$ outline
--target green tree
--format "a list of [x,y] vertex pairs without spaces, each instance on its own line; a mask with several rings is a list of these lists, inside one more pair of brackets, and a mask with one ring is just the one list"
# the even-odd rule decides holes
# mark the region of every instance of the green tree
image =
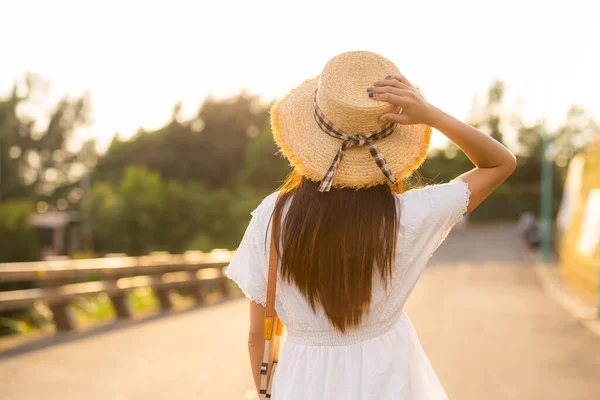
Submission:
[[[195,237],[202,235],[209,239],[209,246],[213,245],[215,239],[212,226],[218,221],[212,221],[211,214],[215,206],[210,197],[215,195],[207,190],[203,184],[195,183],[183,184],[177,181],[169,181],[165,187],[165,204],[164,208],[160,242],[165,245],[165,249],[172,253],[180,253],[188,249],[189,242]],[[228,211],[226,203],[215,205]],[[199,250],[209,251],[211,249],[204,247]]]
[[208,190],[235,187],[238,172],[245,165],[245,151],[256,135],[268,122],[268,108],[260,104],[258,97],[242,94],[225,100],[206,99],[199,111],[197,116],[187,121],[180,121],[176,109],[172,120],[162,128],[152,132],[140,131],[129,140],[125,141],[114,138],[106,154],[100,159],[92,177],[93,181],[110,181],[115,182],[121,179],[124,170],[129,164],[142,165],[159,173],[164,180],[174,180],[182,182],[199,182],[205,185]]
[[501,110],[505,88],[505,86],[503,82],[499,80],[495,80],[490,87],[488,93],[487,114],[486,112],[487,120],[487,126],[490,136],[501,143],[503,143],[503,134],[500,129],[501,119]]
[[93,244],[94,251],[101,253],[114,252],[128,252],[127,246],[127,242],[123,240],[123,232],[119,229],[121,221],[122,199],[111,183],[105,182],[99,182],[94,185],[91,193],[90,206],[90,214],[92,230]]
[[569,160],[577,153],[582,151],[590,146],[600,143],[600,123],[596,121],[589,111],[579,106],[572,106],[567,113],[564,123],[554,132],[553,146],[555,150],[555,155],[559,155]]
[[[0,101],[0,195],[2,199],[31,195],[52,196],[57,187],[75,182],[79,177],[93,166],[96,154],[94,141],[89,141],[80,152],[70,151],[68,144],[75,131],[87,124],[89,111],[87,94],[75,99],[65,97],[49,112],[47,117],[33,116],[34,104],[41,102],[46,95],[48,84],[38,76],[30,74],[25,77],[24,85],[15,84],[9,98]],[[20,94],[19,86],[24,93]]]
[[279,151],[275,143],[272,134],[270,124],[265,124],[258,134],[248,145],[244,151],[244,164],[237,172],[237,182],[241,185],[251,187],[258,191],[266,194],[271,191],[275,190],[285,179],[287,175],[291,170],[289,163]]
[[487,101],[481,105],[477,98],[474,99],[471,112],[469,119],[470,123],[486,132],[492,137],[501,143],[504,143],[504,136],[502,131],[503,119],[503,113],[506,112],[504,102],[505,85],[503,81],[496,79],[491,83],[487,93]]
[[120,225],[123,230],[123,238],[132,255],[146,254],[153,250],[162,250],[158,241],[161,215],[164,205],[162,182],[159,173],[148,171],[145,167],[131,166],[126,169],[124,178],[119,185],[119,191],[122,197],[122,206],[120,218]]
[[13,262],[36,261],[40,259],[40,249],[37,236],[35,230],[30,223],[30,217],[34,212],[34,208],[31,202],[26,200],[11,200],[0,203],[0,262]]
[[527,125],[521,124],[518,128],[517,133],[520,150],[520,154],[527,158],[532,158],[538,160],[538,164],[540,162],[542,154],[542,136],[548,133],[544,124],[540,123],[537,123],[532,125]]
[[0,99],[0,201],[12,198],[24,197],[31,194],[23,181],[19,167],[19,161],[18,159],[21,155],[21,151],[17,144],[17,138],[20,122],[17,116],[17,107],[22,100],[18,95],[16,85],[7,99]]
[[[207,98],[196,117],[183,122],[179,116],[179,106],[175,107],[171,121],[163,127],[153,132],[140,131],[129,140],[114,138],[106,154],[101,158],[92,174],[92,181],[111,183],[111,190],[105,189],[96,193],[95,208],[115,195],[119,204],[126,202],[121,183],[129,165],[144,166],[147,170],[160,175],[163,201],[159,218],[161,226],[154,245],[172,252],[179,252],[189,248],[208,250],[212,247],[233,247],[238,244],[252,210],[268,193],[277,188],[289,170],[287,163],[281,156],[276,155],[277,149],[271,135],[267,105],[262,105],[257,97],[243,93],[228,99],[218,100]],[[131,252],[128,239],[119,240],[122,246],[112,245],[107,248],[98,237],[95,241],[98,251],[113,251],[124,246]],[[102,237],[107,237],[98,226],[93,229]],[[125,235],[125,230],[112,236]],[[117,211],[117,215],[125,217],[122,211]],[[111,218],[100,218],[100,223]],[[107,238],[105,242],[109,243],[114,238]]]
[[142,255],[154,250],[161,250],[164,244],[160,243],[162,214],[164,209],[164,197],[161,177],[158,173],[149,171],[145,167],[131,166],[126,169],[123,179],[119,183],[116,191],[110,183],[96,183],[93,189],[91,210],[95,249],[100,252],[123,252],[133,255]]

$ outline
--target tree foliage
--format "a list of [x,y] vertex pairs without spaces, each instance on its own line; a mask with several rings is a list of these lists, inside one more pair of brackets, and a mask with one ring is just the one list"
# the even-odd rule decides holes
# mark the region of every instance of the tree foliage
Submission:
[[89,106],[87,95],[73,99],[64,96],[48,113],[40,114],[38,104],[44,102],[47,85],[41,78],[31,74],[26,76],[24,86],[15,84],[8,99],[0,101],[0,122],[1,170],[0,191],[4,199],[26,195],[51,197],[58,187],[74,182],[87,170],[93,166],[96,154],[94,142],[90,141],[84,144],[81,151],[70,151],[68,145],[75,131],[88,123]]
[[208,98],[201,107],[196,117],[188,121],[179,121],[176,112],[172,121],[162,128],[152,132],[140,131],[130,140],[124,141],[115,138],[106,153],[100,160],[93,174],[93,181],[114,181],[120,179],[125,167],[130,164],[146,166],[150,169],[159,172],[164,180],[176,180],[184,182],[200,181],[210,189],[236,186],[236,176],[245,165],[246,159],[246,149],[268,122],[268,109],[260,105],[259,98],[242,93],[238,96],[220,101]]
[[[269,123],[268,105],[262,105],[257,97],[242,93],[231,98],[220,100],[207,98],[195,117],[186,121],[180,120],[177,106],[170,122],[156,131],[141,131],[125,142],[115,138],[91,175],[95,183],[92,212],[96,250],[101,252],[114,251],[136,254],[151,250],[165,250],[178,253],[190,249],[235,248],[250,217],[250,212],[265,195],[277,188],[290,170],[287,161],[277,154],[277,148],[272,138]],[[113,244],[114,236],[106,227],[111,219],[118,220],[122,230],[121,235],[136,235],[138,239],[125,239]],[[152,200],[154,207],[150,220],[144,211]],[[150,180],[154,182],[151,191],[146,183]],[[141,245],[138,240],[144,241],[146,246]]]
[[0,203],[0,262],[10,262],[33,261],[38,260],[40,255],[40,250],[37,235],[29,220],[34,211],[34,208],[31,202],[26,200],[11,200]]

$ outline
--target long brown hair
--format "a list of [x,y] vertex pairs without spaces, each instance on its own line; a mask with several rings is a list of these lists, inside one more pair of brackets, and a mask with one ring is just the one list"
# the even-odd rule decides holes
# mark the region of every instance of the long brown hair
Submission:
[[[326,316],[337,330],[344,332],[349,328],[359,326],[370,305],[374,265],[378,269],[379,277],[385,285],[391,279],[399,222],[396,203],[397,199],[393,192],[401,191],[400,184],[397,189],[385,184],[359,190],[348,188],[332,188],[330,192],[322,193],[318,191],[318,183],[305,179],[293,171],[280,189],[284,191],[275,207],[272,217],[275,237],[281,237],[283,246],[278,251],[281,261],[281,277],[296,286],[315,312],[317,305],[322,306]],[[283,209],[289,200],[290,204],[282,226],[280,223]]]

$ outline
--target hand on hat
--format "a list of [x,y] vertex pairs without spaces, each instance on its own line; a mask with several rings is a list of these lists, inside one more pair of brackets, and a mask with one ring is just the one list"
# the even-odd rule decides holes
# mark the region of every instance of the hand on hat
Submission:
[[388,102],[396,106],[402,107],[400,113],[385,113],[379,118],[386,121],[394,121],[403,125],[422,124],[430,125],[430,121],[434,108],[426,101],[412,84],[402,75],[390,75],[384,80],[374,82],[373,86],[367,89],[369,97],[374,100]]

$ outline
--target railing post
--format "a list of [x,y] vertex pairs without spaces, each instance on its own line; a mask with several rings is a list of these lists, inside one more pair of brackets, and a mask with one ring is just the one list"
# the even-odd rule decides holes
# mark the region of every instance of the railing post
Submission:
[[[48,304],[52,313],[55,326],[57,331],[64,332],[72,331],[76,329],[76,321],[69,300],[61,300],[59,301]],[[51,288],[59,287],[68,283],[66,279],[62,279],[60,280],[49,280],[44,282],[44,287]]]
[[160,303],[160,311],[168,311],[173,308],[173,304],[170,295],[170,288],[168,287],[160,286],[160,283],[162,283],[162,274],[155,274],[157,275],[152,275],[153,287],[154,292]]
[[205,299],[206,293],[205,288],[203,285],[202,281],[198,279],[197,274],[200,268],[191,270],[188,271],[189,277],[189,282],[188,288],[192,297],[194,297],[197,304],[203,304]]
[[[118,319],[127,319],[131,318],[132,314],[131,308],[128,300],[127,291],[116,291],[115,292],[111,292],[108,296],[115,311],[116,315]],[[105,274],[108,280],[112,282],[117,289],[117,281],[123,276],[120,274],[113,273],[113,269],[106,269]]]
[[114,308],[116,315],[118,319],[127,319],[131,318],[132,314],[127,295],[127,292],[122,291],[109,295],[110,300]]

